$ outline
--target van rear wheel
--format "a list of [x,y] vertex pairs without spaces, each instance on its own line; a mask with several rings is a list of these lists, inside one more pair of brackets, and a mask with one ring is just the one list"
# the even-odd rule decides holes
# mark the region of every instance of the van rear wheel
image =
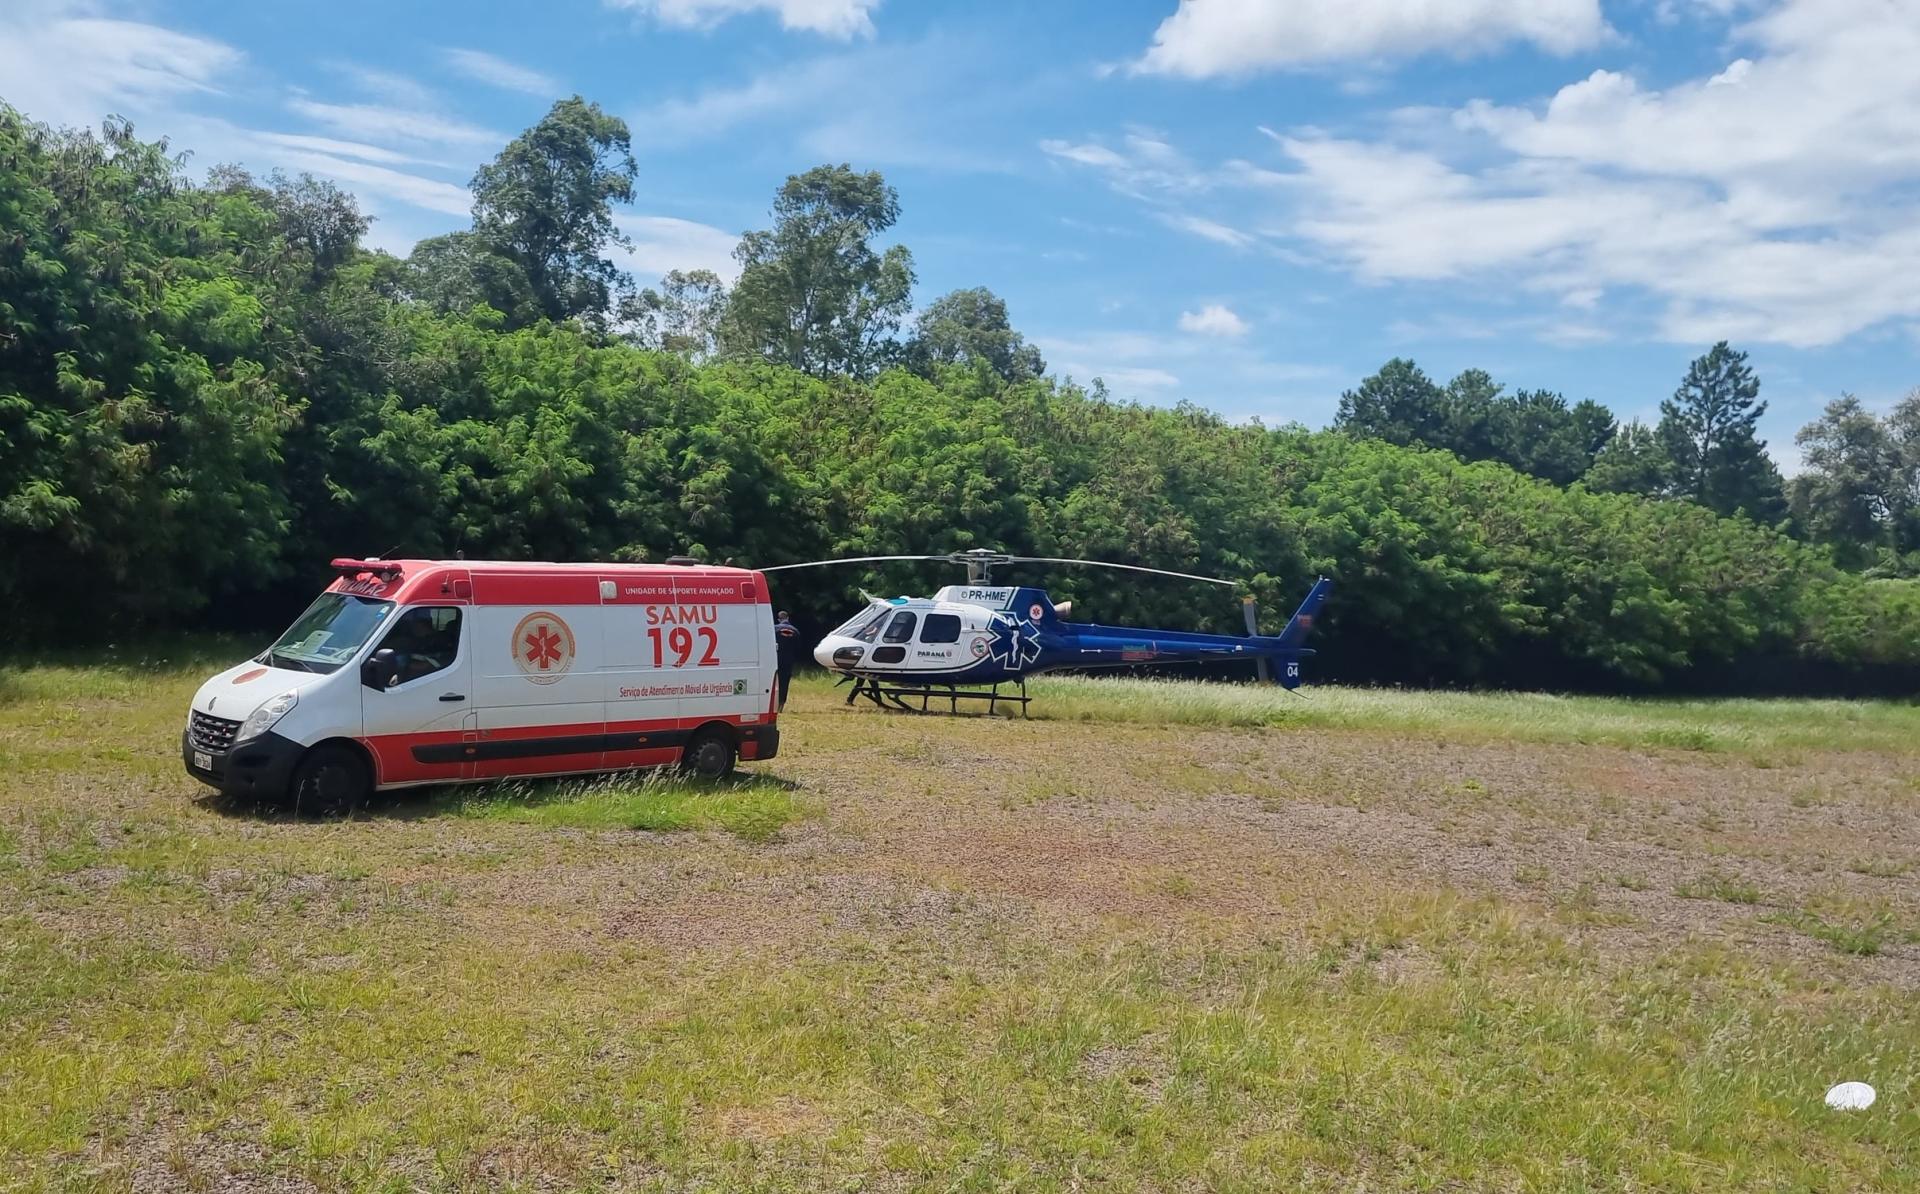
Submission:
[[698,733],[684,746],[680,767],[684,772],[703,779],[720,781],[733,773],[737,754],[731,736],[720,729],[708,729]]
[[349,810],[367,802],[371,791],[371,778],[363,761],[355,752],[343,746],[323,745],[307,752],[294,772],[287,794],[287,802],[294,812],[324,815]]

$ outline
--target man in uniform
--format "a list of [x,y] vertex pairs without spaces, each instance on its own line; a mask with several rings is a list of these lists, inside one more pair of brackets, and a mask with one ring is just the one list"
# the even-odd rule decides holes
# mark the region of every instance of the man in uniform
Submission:
[[783,711],[786,703],[796,655],[799,648],[799,632],[791,622],[788,611],[780,610],[775,623],[778,674],[777,710]]

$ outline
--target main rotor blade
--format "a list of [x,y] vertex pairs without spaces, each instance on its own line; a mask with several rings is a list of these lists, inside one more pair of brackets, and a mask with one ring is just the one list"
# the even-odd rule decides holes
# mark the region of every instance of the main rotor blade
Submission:
[[1239,585],[1236,581],[1141,566],[1080,559],[1011,556],[1006,559],[1006,563],[1031,562],[1093,566],[1155,574],[1232,587]]
[[771,571],[813,567],[830,566],[866,562],[899,561],[946,561],[948,556],[918,555],[888,555],[884,556],[852,557],[761,567],[758,571]]

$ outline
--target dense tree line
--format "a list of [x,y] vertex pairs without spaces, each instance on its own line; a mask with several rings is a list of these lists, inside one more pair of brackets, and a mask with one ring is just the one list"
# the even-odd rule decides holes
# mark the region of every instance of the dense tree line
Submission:
[[1587,398],[1570,405],[1561,394],[1542,390],[1508,393],[1483,370],[1467,369],[1442,388],[1410,361],[1396,358],[1341,398],[1335,426],[1352,435],[1445,449],[1467,460],[1492,460],[1562,485],[1582,482],[1594,490],[1686,499],[1723,515],[1742,515],[1773,526],[1788,513],[1784,484],[1754,429],[1766,406],[1758,399],[1759,383],[1743,354],[1722,341],[1693,363],[1675,394],[1662,402],[1662,418],[1653,429],[1634,423],[1621,428],[1606,407]]
[[[828,165],[791,177],[776,195],[770,228],[742,237],[738,282],[687,272],[640,291],[612,264],[612,205],[630,196],[636,172],[624,124],[578,98],[563,102],[475,176],[472,228],[421,243],[405,261],[361,247],[367,224],[350,197],[326,183],[218,169],[196,185],[168,150],[111,121],[100,135],[49,130],[0,107],[0,559],[0,604],[13,627],[104,636],[136,625],[276,620],[311,592],[336,554],[647,560],[683,551],[745,563],[990,545],[1022,553],[1079,555],[1244,577],[1276,619],[1320,571],[1341,582],[1322,643],[1329,674],[1424,682],[1655,684],[1763,677],[1782,687],[1920,665],[1920,599],[1908,585],[1836,566],[1901,557],[1920,546],[1920,406],[1878,420],[1844,399],[1802,437],[1812,471],[1795,481],[1791,516],[1753,435],[1757,390],[1740,354],[1719,345],[1695,365],[1656,427],[1618,426],[1604,407],[1540,391],[1509,394],[1482,372],[1439,385],[1397,360],[1344,397],[1335,431],[1236,424],[1191,406],[1145,409],[1052,377],[990,290],[959,290],[911,313],[912,257],[877,243],[898,216],[898,198],[879,175]],[[1098,618],[1235,627],[1238,609],[1176,586],[1050,573],[1048,586]],[[947,578],[905,567],[874,578],[820,574],[783,579],[782,596],[817,621],[837,620],[856,585],[918,591]]]

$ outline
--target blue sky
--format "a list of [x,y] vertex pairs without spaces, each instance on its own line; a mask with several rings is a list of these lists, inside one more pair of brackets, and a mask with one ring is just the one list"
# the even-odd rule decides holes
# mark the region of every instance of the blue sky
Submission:
[[227,161],[334,176],[377,217],[373,242],[392,251],[465,223],[465,180],[558,96],[579,92],[629,121],[640,170],[636,201],[621,217],[637,245],[628,265],[644,283],[672,266],[727,269],[738,232],[765,224],[769,196],[787,174],[827,160],[880,169],[899,190],[922,302],[956,286],[991,286],[1058,372],[1104,377],[1116,395],[1162,404],[1185,399],[1237,416],[1324,425],[1343,390],[1392,355],[1410,355],[1438,378],[1478,365],[1508,384],[1603,400],[1624,417],[1652,417],[1692,357],[1721,337],[1751,351],[1771,407],[1762,428],[1783,465],[1793,468],[1792,433],[1842,390],[1883,409],[1920,380],[1920,0],[1119,0],[941,3],[930,0],[561,0],[543,7],[491,4],[15,0],[0,33],[0,95],[40,120],[89,125],[113,111],[193,152],[196,169]]

